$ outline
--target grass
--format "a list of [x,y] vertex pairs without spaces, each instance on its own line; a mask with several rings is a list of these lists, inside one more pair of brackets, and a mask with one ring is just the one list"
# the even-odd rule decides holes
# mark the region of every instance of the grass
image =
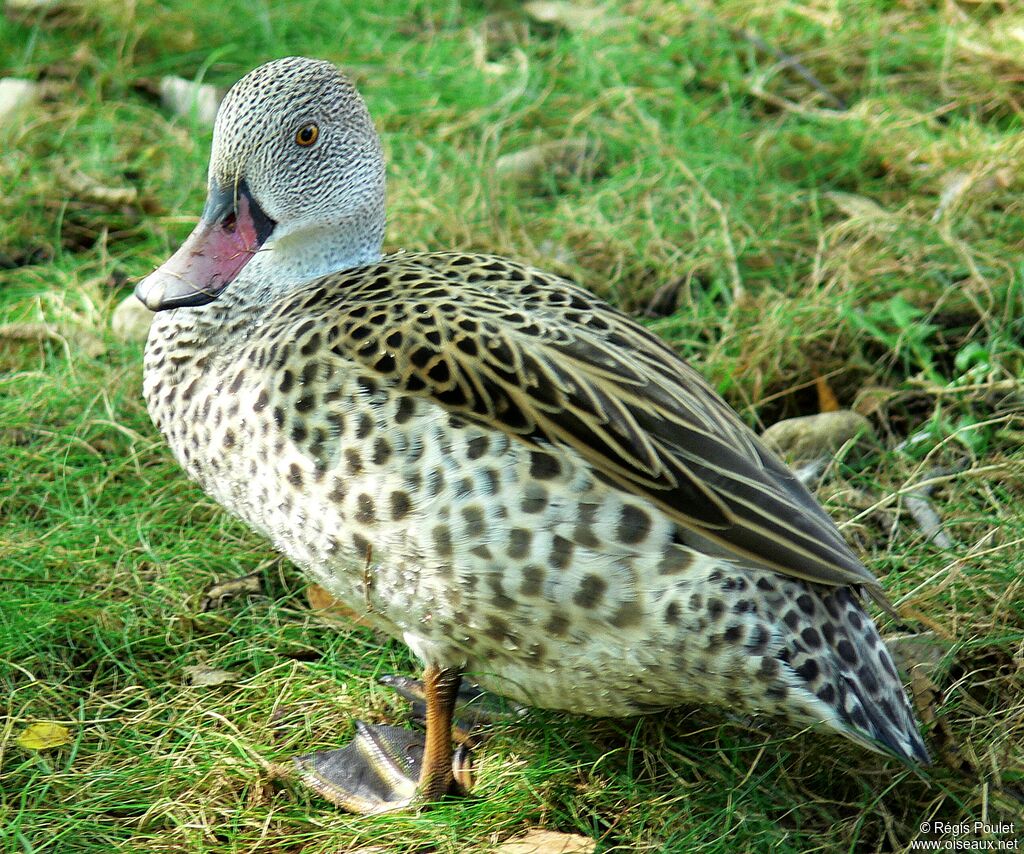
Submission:
[[[4,134],[0,179],[0,835],[5,851],[486,851],[533,824],[594,837],[601,851],[902,851],[921,836],[920,822],[1021,821],[1024,780],[1024,442],[1024,252],[1021,15],[1004,3],[610,2],[589,27],[534,20],[516,3],[308,0],[296,3],[81,3],[0,25],[0,74],[42,80],[44,98]],[[944,662],[914,688],[938,762],[921,776],[827,738],[732,721],[702,708],[639,720],[604,721],[540,712],[498,727],[481,754],[478,793],[428,813],[364,819],[343,815],[276,772],[289,755],[343,743],[353,717],[402,723],[409,710],[375,679],[415,669],[407,650],[361,629],[330,626],[307,609],[300,575],[187,482],[150,424],[140,399],[141,347],[109,332],[111,309],[188,231],[202,204],[209,129],[166,113],[151,95],[154,81],[168,72],[227,85],[261,61],[294,52],[333,59],[359,82],[384,137],[390,160],[390,248],[494,250],[565,273],[635,313],[693,360],[754,427],[818,410],[814,380],[823,376],[841,404],[869,413],[881,440],[870,455],[838,461],[819,492],[914,629],[932,630]],[[493,165],[501,155],[572,136],[597,148],[588,170],[552,169],[526,184],[498,176]],[[932,496],[954,548],[930,545],[904,508],[907,490],[929,472],[965,461],[966,470],[942,478]],[[203,613],[198,603],[209,584],[256,571],[263,591]],[[21,748],[14,739],[38,720],[67,726],[71,743],[42,752]],[[136,189],[136,202],[111,206],[70,187],[77,172],[99,186]],[[198,663],[238,672],[238,681],[211,688],[186,685],[183,669]],[[799,58],[817,85],[771,50]]]

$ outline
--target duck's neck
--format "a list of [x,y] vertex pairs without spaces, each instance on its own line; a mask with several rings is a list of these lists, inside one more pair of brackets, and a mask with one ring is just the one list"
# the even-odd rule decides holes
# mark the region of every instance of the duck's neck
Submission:
[[346,222],[273,236],[243,269],[237,280],[228,287],[218,300],[237,309],[249,308],[256,309],[270,304],[319,277],[374,262],[380,258],[385,228],[384,216],[357,216]]

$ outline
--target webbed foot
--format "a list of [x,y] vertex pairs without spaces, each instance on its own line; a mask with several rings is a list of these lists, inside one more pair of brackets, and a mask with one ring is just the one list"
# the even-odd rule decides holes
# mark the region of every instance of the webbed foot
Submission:
[[472,773],[468,747],[460,746],[451,753],[450,774],[442,774],[444,785],[439,782],[426,791],[419,789],[426,747],[424,734],[388,725],[375,725],[357,721],[355,735],[349,744],[339,749],[317,752],[293,758],[303,782],[329,801],[350,812],[367,815],[422,806],[447,794],[463,794],[472,787]]
[[334,804],[355,813],[372,814],[427,806],[447,794],[463,793],[472,787],[472,778],[468,747],[461,746],[453,752],[451,737],[453,711],[461,680],[460,671],[429,666],[424,670],[423,695],[426,706],[426,733],[422,734],[395,727],[357,722],[357,732],[351,743],[342,749],[318,752],[294,758],[302,781]]

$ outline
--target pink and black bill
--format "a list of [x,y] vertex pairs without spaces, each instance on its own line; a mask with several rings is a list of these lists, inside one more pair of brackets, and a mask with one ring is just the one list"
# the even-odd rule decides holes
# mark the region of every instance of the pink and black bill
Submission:
[[161,266],[137,285],[134,293],[152,311],[204,305],[214,300],[231,283],[270,236],[276,223],[266,215],[254,200],[246,184],[242,181],[226,190],[212,183],[200,221],[179,249]]

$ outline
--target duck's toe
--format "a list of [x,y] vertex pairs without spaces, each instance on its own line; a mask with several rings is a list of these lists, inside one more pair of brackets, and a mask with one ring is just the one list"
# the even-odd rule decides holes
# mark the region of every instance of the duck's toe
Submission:
[[302,781],[329,801],[350,812],[367,815],[424,806],[447,794],[465,794],[473,785],[469,749],[463,745],[456,748],[452,755],[450,774],[446,770],[426,776],[431,781],[424,785],[423,763],[425,751],[424,734],[392,726],[367,724],[357,720],[356,734],[349,744],[340,749],[316,752],[293,758]]

